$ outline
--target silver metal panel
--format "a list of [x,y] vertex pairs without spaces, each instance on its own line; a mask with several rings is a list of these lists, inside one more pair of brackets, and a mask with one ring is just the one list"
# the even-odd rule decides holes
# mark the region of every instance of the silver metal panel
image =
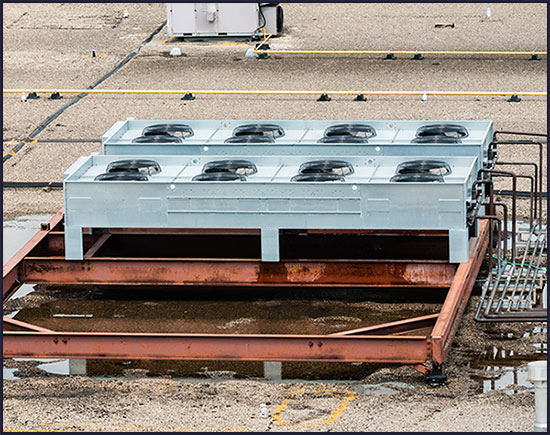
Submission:
[[[410,160],[411,156],[389,157],[367,157],[355,154],[346,156],[345,160],[353,165],[355,172],[345,177],[345,182],[291,182],[290,178],[298,173],[300,164],[316,159],[309,155],[281,156],[252,155],[245,157],[257,166],[259,173],[249,176],[246,182],[193,182],[192,177],[200,173],[205,163],[220,159],[220,156],[137,156],[157,161],[162,168],[161,173],[149,176],[149,181],[94,181],[95,177],[104,171],[109,162],[126,158],[127,156],[104,156],[93,155],[72,166],[64,176],[66,226],[71,230],[66,249],[68,259],[82,258],[82,243],[76,235],[81,227],[100,228],[259,228],[262,232],[262,260],[277,261],[279,257],[275,234],[281,229],[443,229],[454,231],[450,251],[451,261],[463,261],[468,258],[467,246],[466,205],[478,157],[449,157],[445,159],[453,172],[445,177],[445,183],[396,183],[388,181],[394,174],[399,163]],[[243,155],[232,155],[223,158],[240,159]]]

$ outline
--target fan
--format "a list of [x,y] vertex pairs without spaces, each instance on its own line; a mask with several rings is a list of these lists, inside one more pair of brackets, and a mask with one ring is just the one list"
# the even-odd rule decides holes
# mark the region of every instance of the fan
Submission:
[[376,132],[374,128],[368,124],[354,123],[348,124],[340,124],[329,127],[325,130],[324,135],[325,137],[340,136],[347,136],[367,138],[376,136]]
[[106,171],[108,173],[126,172],[135,173],[139,172],[148,174],[149,175],[157,174],[161,172],[161,167],[156,161],[152,160],[138,159],[140,160],[122,160],[110,162],[107,166]]
[[354,169],[352,165],[345,161],[337,160],[321,160],[317,161],[312,161],[304,163],[300,166],[299,170],[300,174],[336,174],[344,176],[349,175],[354,173]]
[[309,173],[305,174],[299,174],[291,178],[291,182],[321,182],[338,181],[342,182],[345,181],[344,176],[334,173]]
[[252,162],[245,160],[223,160],[219,161],[215,161],[207,163],[203,168],[203,173],[232,173],[244,175],[252,175],[257,173],[257,168]]
[[428,173],[408,173],[404,174],[397,174],[390,178],[390,182],[444,182],[444,178],[440,175]]
[[275,124],[248,124],[237,127],[233,132],[233,136],[265,136],[275,138],[284,136],[285,134],[284,130],[279,126]]
[[429,136],[441,136],[457,138],[457,139],[464,138],[468,136],[468,132],[464,126],[456,124],[433,124],[431,125],[426,125],[419,128],[416,133],[417,138]]
[[233,136],[223,141],[226,143],[274,143],[275,141],[273,137],[265,136]]
[[145,173],[137,172],[106,172],[108,173],[103,173],[99,175],[94,178],[95,181],[148,181],[148,177]]
[[140,136],[132,140],[132,143],[157,144],[155,143],[183,143],[183,139],[179,137],[172,136],[166,135],[153,135],[151,136]]
[[153,136],[162,135],[167,136],[180,137],[184,139],[190,137],[194,135],[193,129],[188,125],[184,124],[170,123],[164,124],[156,124],[148,126],[143,130],[142,135],[145,136]]
[[235,173],[227,172],[214,172],[212,173],[202,173],[192,178],[192,181],[223,181],[221,182],[228,181],[246,181],[246,176]]
[[452,171],[450,165],[443,161],[435,160],[415,160],[401,163],[397,166],[396,173],[399,174],[434,174],[438,175],[443,176],[449,175]]
[[368,139],[366,137],[354,136],[335,136],[327,137],[325,136],[318,140],[318,143],[368,143]]

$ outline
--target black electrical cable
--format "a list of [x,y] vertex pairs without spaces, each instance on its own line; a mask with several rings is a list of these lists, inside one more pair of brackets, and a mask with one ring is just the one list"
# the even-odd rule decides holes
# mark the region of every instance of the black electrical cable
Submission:
[[[165,20],[160,26],[156,29],[143,41],[140,44],[135,50],[130,53],[118,64],[110,71],[104,75],[86,89],[93,89],[103,82],[129,62],[132,59],[138,55],[142,47],[149,43],[153,39],[155,35],[159,33],[166,24]],[[42,131],[52,122],[56,119],[67,109],[78,102],[83,98],[89,94],[86,93],[79,94],[61,108],[51,115],[29,134],[28,138],[31,140]],[[23,148],[27,144],[24,142],[20,142],[10,151],[16,153]],[[14,154],[8,154],[3,156],[3,164],[14,155]]]
[[256,30],[262,29],[261,28],[266,26],[267,22],[267,21],[264,15],[262,10],[262,6],[260,4],[259,7],[259,11],[261,16],[263,20],[263,24],[260,25]]
[[5,181],[1,184],[4,189],[9,188],[15,188],[13,189],[22,188],[62,188],[63,186],[62,182],[15,182]]

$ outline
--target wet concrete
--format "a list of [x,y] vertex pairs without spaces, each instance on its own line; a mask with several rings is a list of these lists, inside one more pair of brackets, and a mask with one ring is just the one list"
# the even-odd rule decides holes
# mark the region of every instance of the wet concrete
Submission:
[[[40,214],[38,215],[32,215],[20,216],[13,220],[3,222],[3,265],[40,229],[40,223],[48,221],[52,216]],[[12,297],[12,299],[20,298],[30,293],[34,290],[34,285],[24,284]]]

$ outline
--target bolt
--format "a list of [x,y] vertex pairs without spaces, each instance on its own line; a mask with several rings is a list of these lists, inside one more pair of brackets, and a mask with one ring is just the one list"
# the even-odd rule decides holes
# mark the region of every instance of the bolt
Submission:
[[310,348],[311,347],[313,346],[313,342],[310,341],[308,344]]
[[58,344],[58,339],[56,338],[54,338],[53,341],[55,344]]

